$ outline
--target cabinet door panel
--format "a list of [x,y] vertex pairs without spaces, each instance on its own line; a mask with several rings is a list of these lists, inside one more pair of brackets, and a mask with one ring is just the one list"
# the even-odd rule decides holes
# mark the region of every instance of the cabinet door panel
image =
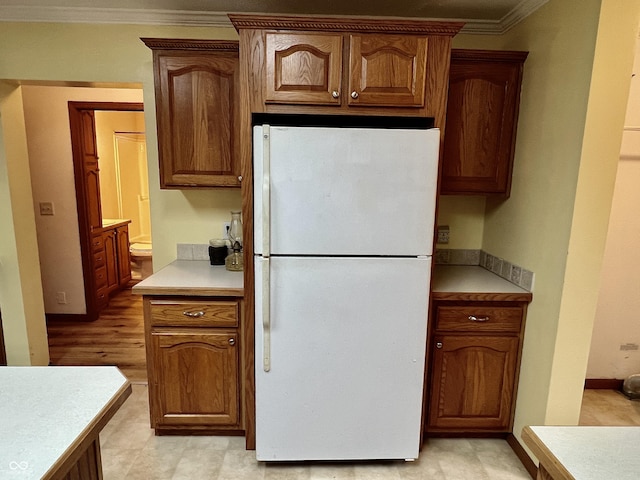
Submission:
[[158,118],[158,137],[160,146],[161,186],[221,186],[238,185],[239,168],[237,164],[237,122],[239,117],[238,80],[238,58],[208,55],[174,55],[159,55],[158,60],[160,91],[157,101],[159,113]]
[[119,286],[118,277],[117,252],[116,235],[114,230],[110,229],[103,232],[103,238],[105,249],[105,261],[107,277],[107,283],[108,291],[111,292]]
[[424,107],[427,51],[427,37],[387,35],[350,35],[350,84],[348,101],[351,105]]
[[326,105],[340,105],[342,61],[342,34],[308,33],[267,33],[265,35],[266,53],[266,69],[265,102],[270,103],[292,103]]
[[125,225],[116,229],[117,249],[118,273],[118,279],[120,287],[125,287],[131,279],[130,245],[128,231],[128,226]]
[[151,331],[154,356],[156,400],[159,408],[155,421],[157,426],[167,425],[188,426],[230,426],[237,425],[239,420],[238,367],[237,334],[233,332],[175,332]]
[[519,337],[499,336],[458,336],[436,335],[435,340],[436,344],[442,344],[441,348],[434,348],[432,386],[429,425],[435,427],[459,428],[469,430],[485,429],[508,430],[510,423]]
[[449,95],[444,143],[441,193],[495,193],[508,195],[510,188],[522,68],[526,52],[493,52],[453,51],[449,82]]

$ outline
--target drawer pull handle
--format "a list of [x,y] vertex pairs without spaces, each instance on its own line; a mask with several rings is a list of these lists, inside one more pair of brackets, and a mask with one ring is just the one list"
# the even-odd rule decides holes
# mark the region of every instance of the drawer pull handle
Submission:
[[468,319],[473,322],[485,322],[489,321],[490,317],[488,316],[479,316],[469,315]]
[[437,342],[436,344],[436,348],[438,349],[442,349],[443,347],[443,343],[441,342]]
[[230,338],[228,342],[230,344],[228,345],[234,346],[235,344],[235,340],[234,338]]
[[198,311],[194,312],[184,311],[183,314],[185,316],[193,318],[197,318],[201,317],[205,315],[205,312],[203,311]]

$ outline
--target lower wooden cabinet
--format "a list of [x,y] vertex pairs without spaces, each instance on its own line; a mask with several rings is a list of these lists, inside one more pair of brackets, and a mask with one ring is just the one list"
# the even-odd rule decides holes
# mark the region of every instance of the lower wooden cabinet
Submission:
[[156,429],[156,434],[185,432],[202,433],[212,433],[242,430],[240,402],[240,348],[239,335],[241,299],[194,298],[188,297],[173,298],[144,296],[144,302],[150,405],[151,426]]
[[92,241],[94,272],[94,278],[96,293],[96,305],[99,312],[109,304],[109,296],[126,288],[131,278],[131,270],[129,246],[128,227],[129,220],[125,220],[117,224],[99,229],[92,236]]
[[434,302],[432,320],[435,325],[430,341],[431,361],[429,400],[426,432],[437,433],[510,433],[512,429],[526,303],[503,302],[499,303],[475,302]]

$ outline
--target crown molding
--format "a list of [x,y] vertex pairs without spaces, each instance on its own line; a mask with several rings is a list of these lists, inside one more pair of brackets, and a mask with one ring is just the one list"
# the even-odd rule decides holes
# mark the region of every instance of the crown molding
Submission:
[[[74,8],[43,6],[0,6],[0,22],[70,23],[106,24],[174,25],[179,26],[222,27],[231,28],[232,26],[226,12],[176,10],[78,7]],[[460,22],[464,23],[460,33],[475,34],[500,34],[504,33],[546,3],[549,0],[523,0],[519,4],[500,20],[483,20],[458,18],[454,19],[432,18],[428,19],[408,18],[417,21],[424,20],[438,22]]]
[[0,6],[0,21],[5,22],[65,23],[112,24],[168,25],[214,27],[231,27],[227,14],[222,12],[148,9],[133,9],[76,7],[72,8],[58,7],[4,6]]

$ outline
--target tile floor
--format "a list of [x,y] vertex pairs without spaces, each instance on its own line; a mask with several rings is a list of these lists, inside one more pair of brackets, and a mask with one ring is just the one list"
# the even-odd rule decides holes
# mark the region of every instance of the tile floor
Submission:
[[155,436],[149,425],[147,387],[143,384],[134,384],[132,394],[100,434],[104,480],[159,480],[163,479],[216,480],[322,480],[326,479],[395,480],[416,480],[420,479],[439,480],[527,480],[531,478],[506,442],[499,439],[430,439],[416,462],[313,463],[309,464],[277,465],[256,462],[254,451],[245,451],[243,437]]

